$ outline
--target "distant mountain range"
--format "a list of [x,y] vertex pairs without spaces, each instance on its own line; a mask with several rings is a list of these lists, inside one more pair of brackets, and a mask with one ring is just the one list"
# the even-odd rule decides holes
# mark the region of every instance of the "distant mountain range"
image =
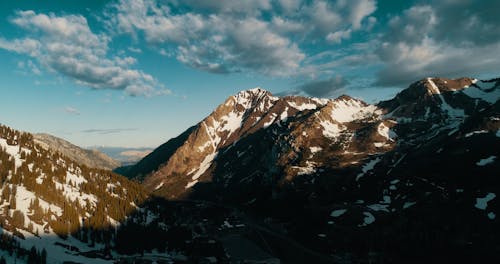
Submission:
[[94,149],[104,153],[115,160],[119,161],[123,165],[128,165],[136,163],[147,155],[152,152],[153,148],[144,147],[140,148],[115,147],[94,146],[87,149]]

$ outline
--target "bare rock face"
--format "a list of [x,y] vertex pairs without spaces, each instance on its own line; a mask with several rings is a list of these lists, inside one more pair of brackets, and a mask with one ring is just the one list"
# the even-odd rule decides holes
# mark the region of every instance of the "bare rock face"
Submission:
[[50,150],[59,152],[63,155],[73,160],[90,168],[95,168],[111,170],[119,166],[120,166],[120,162],[115,160],[103,153],[97,150],[89,150],[81,148],[67,141],[48,134],[39,133],[41,134],[34,134],[34,138],[35,142],[39,144],[45,148]]

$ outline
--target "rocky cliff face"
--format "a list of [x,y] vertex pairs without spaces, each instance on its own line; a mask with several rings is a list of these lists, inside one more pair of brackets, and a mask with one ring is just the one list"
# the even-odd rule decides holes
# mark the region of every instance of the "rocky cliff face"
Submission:
[[79,163],[87,166],[91,168],[97,168],[111,170],[119,166],[120,166],[120,162],[115,160],[103,153],[95,149],[91,150],[84,149],[77,146],[69,142],[51,135],[42,133],[34,134],[34,138],[35,142],[39,144],[45,148],[50,150],[59,152],[63,155]]

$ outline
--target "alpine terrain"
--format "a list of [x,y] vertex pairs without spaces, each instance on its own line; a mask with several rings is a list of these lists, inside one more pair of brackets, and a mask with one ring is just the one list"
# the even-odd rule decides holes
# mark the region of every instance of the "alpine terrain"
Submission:
[[[498,215],[500,205],[496,198],[500,185],[498,177],[500,144],[500,80],[426,78],[412,84],[390,100],[373,105],[345,95],[332,100],[294,96],[277,97],[262,89],[256,88],[231,96],[202,121],[154,151],[134,166],[126,168],[124,175],[142,180],[145,188],[157,195],[173,200],[203,200],[244,209],[258,219],[264,220],[268,228],[337,261],[354,262],[387,262],[469,260],[499,260],[495,252],[500,249]],[[274,241],[275,252],[280,252],[282,244]],[[291,255],[281,254],[283,262]]]
[[104,156],[96,157],[67,142],[45,135],[35,135],[0,125],[0,263],[186,263],[345,263],[498,262],[500,227],[497,215],[500,211],[499,195],[500,115],[500,80],[426,78],[412,84],[390,100],[369,104],[345,94],[333,100],[295,96],[278,97],[260,88],[240,92],[228,98],[207,117],[178,136],[164,143],[135,164],[110,171],[114,163]]

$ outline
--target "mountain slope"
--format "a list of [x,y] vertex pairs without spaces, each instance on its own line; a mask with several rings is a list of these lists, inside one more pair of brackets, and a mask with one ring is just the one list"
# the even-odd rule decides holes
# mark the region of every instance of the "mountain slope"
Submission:
[[[139,185],[109,171],[90,168],[39,144],[35,140],[32,134],[17,131],[5,126],[0,126],[0,180],[1,184],[0,209],[0,229],[3,236],[14,237],[15,245],[19,243],[19,247],[26,249],[33,247],[39,252],[46,249],[48,263],[64,261],[91,263],[101,263],[89,259],[83,252],[104,250],[109,247],[114,235],[114,228],[131,213],[144,201],[146,194]],[[2,248],[12,252],[12,247]]]
[[67,141],[48,134],[41,133],[33,134],[35,142],[44,148],[59,152],[63,155],[79,163],[91,168],[95,168],[106,169],[110,170],[120,166],[120,162],[116,161],[105,154],[97,150],[90,150],[84,149],[72,144]]
[[184,143],[188,136],[195,127],[191,127],[177,137],[170,140],[163,144],[152,152],[146,156],[137,163],[131,166],[125,166],[116,168],[114,171],[129,178],[142,180],[145,176],[150,174],[158,169],[165,159],[167,159]]
[[183,144],[164,160],[160,168],[145,178],[143,186],[156,193],[171,198],[201,199],[251,208],[264,218],[268,218],[284,228],[287,234],[328,254],[333,254],[332,249],[351,253],[354,247],[361,251],[355,254],[359,261],[367,261],[368,252],[376,252],[380,258],[399,262],[431,255],[444,258],[454,251],[457,259],[472,257],[471,261],[481,256],[489,260],[498,258],[490,254],[500,247],[494,238],[500,234],[497,217],[500,205],[495,198],[500,187],[498,178],[500,139],[499,79],[481,81],[469,78],[456,79],[426,78],[411,85],[390,100],[371,105],[347,96],[331,100],[297,97],[276,97],[261,89],[252,89],[230,97],[212,113],[195,127]]
[[[359,100],[344,96],[331,100],[297,97],[274,97],[268,92],[258,88],[242,92],[229,98],[204,120],[176,139],[178,147],[171,145],[168,155],[158,155],[153,167],[161,169],[152,173],[154,169],[142,171],[142,175],[149,172],[150,176],[146,178],[145,185],[152,190],[159,190],[171,183],[179,186],[169,189],[168,193],[174,197],[186,192],[197,183],[205,179],[210,180],[213,170],[222,166],[225,174],[231,174],[231,168],[227,169],[228,163],[222,163],[222,156],[237,157],[235,168],[245,167],[244,160],[248,150],[258,145],[258,137],[269,137],[268,146],[274,146],[269,150],[277,151],[275,158],[272,153],[263,156],[274,160],[264,171],[269,172],[276,171],[276,166],[281,166],[279,174],[287,174],[284,178],[288,179],[317,170],[319,166],[334,167],[344,167],[362,162],[368,156],[391,150],[400,143],[397,139],[399,134],[406,139],[401,142],[411,141],[411,137],[405,129],[417,126],[420,133],[434,132],[439,133],[447,129],[456,129],[473,113],[490,105],[498,95],[498,88],[489,92],[485,91],[492,88],[494,82],[481,82],[468,78],[453,80],[438,78],[429,78],[415,83],[397,95],[394,99],[374,105],[369,105]],[[334,164],[324,157],[335,157]],[[154,163],[144,159],[140,164]],[[241,140],[252,141],[242,145]],[[163,165],[159,166],[160,158],[163,158]],[[247,139],[255,136],[255,141]],[[184,189],[180,188],[181,181]]]

